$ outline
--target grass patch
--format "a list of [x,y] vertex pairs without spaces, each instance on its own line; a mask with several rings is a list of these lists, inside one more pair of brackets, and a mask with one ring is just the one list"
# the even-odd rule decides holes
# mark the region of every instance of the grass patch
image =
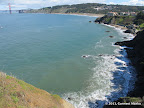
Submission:
[[124,103],[133,102],[141,102],[142,101],[141,98],[135,97],[125,97],[123,98],[122,96],[121,100],[122,99]]
[[3,87],[0,87],[0,98],[4,95],[3,91]]
[[135,16],[127,16],[130,18],[135,18]]
[[18,106],[18,108],[27,108],[24,106]]
[[13,105],[11,104],[6,105],[9,107],[13,107]]
[[119,21],[119,23],[123,22],[123,18],[120,18]]
[[110,22],[112,18],[108,18],[107,17],[106,22]]
[[27,87],[24,81],[16,79],[16,82],[24,89],[28,88]]
[[57,108],[55,105],[53,108]]
[[10,94],[12,99],[14,103],[17,103],[19,100],[17,96],[16,90],[15,92],[14,92]]
[[142,25],[139,25],[141,29],[144,29],[144,23],[140,24]]
[[61,100],[61,97],[58,95],[54,94],[50,95],[53,96],[57,101]]
[[35,90],[33,86],[24,82],[24,81],[16,79],[16,81],[19,85],[20,84],[21,87],[26,90],[30,89],[31,90]]
[[14,78],[12,77],[8,75],[7,74],[6,79],[9,79]]
[[0,97],[4,96],[3,95],[3,94],[0,90]]
[[130,99],[130,102],[138,102],[142,100],[139,98],[133,97],[128,99]]
[[17,103],[19,100],[17,96],[11,96],[12,99],[14,103]]

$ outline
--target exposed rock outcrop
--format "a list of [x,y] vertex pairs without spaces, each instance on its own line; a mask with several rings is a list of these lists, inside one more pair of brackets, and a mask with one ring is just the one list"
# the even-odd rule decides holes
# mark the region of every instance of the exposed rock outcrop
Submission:
[[124,33],[128,33],[135,34],[135,30],[131,29],[127,29],[129,30],[124,31]]
[[[132,48],[126,48],[127,54],[128,54],[128,58],[131,60],[132,64],[136,69],[137,73],[137,80],[135,84],[135,87],[133,91],[129,92],[128,96],[130,96],[128,100],[129,100],[129,102],[131,102],[130,100],[133,98],[137,99],[136,100],[136,101],[140,101],[144,106],[144,30],[139,32],[138,32],[136,36],[133,40],[120,42],[116,42],[115,45],[117,45],[130,47]],[[127,97],[123,98],[121,98],[116,102],[124,102],[125,99],[127,99]],[[123,108],[127,107],[130,108],[132,107],[124,106],[119,108]],[[136,108],[140,108],[142,106],[136,106],[138,107],[134,107]]]
[[125,27],[127,28],[127,30],[123,32],[128,33],[135,34],[136,30],[136,25],[135,27],[133,23],[134,17],[124,16],[126,17],[122,16],[109,16],[105,15],[105,16],[98,18],[94,21],[97,23],[102,23],[110,25],[115,25]]

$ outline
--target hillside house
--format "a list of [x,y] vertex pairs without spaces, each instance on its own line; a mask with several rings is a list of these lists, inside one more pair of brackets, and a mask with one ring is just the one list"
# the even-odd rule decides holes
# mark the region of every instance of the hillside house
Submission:
[[125,16],[129,16],[130,14],[130,12],[125,12]]
[[118,13],[116,12],[110,12],[106,14],[109,16],[118,16]]
[[135,12],[120,12],[120,16],[131,16],[129,15],[133,16],[136,16],[138,14]]
[[106,10],[104,8],[99,7],[95,8],[94,9],[98,11],[101,10]]
[[131,17],[132,16],[136,16],[138,14],[135,12],[130,12]]
[[125,12],[120,12],[120,16],[125,16]]

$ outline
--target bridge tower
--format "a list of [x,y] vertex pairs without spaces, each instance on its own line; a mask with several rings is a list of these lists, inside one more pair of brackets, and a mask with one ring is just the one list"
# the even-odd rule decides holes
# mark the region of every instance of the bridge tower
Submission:
[[9,8],[10,15],[12,13],[11,10],[11,4],[9,3],[8,2]]

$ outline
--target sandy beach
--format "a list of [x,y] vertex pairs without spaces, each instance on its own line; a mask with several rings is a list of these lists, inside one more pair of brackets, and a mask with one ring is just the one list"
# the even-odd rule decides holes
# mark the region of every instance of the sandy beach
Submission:
[[110,26],[115,26],[113,27],[119,28],[123,30],[127,30],[127,28],[123,26],[111,24]]
[[72,15],[76,15],[89,16],[98,17],[102,17],[106,14],[98,14],[86,13],[50,13],[53,14],[61,14]]

